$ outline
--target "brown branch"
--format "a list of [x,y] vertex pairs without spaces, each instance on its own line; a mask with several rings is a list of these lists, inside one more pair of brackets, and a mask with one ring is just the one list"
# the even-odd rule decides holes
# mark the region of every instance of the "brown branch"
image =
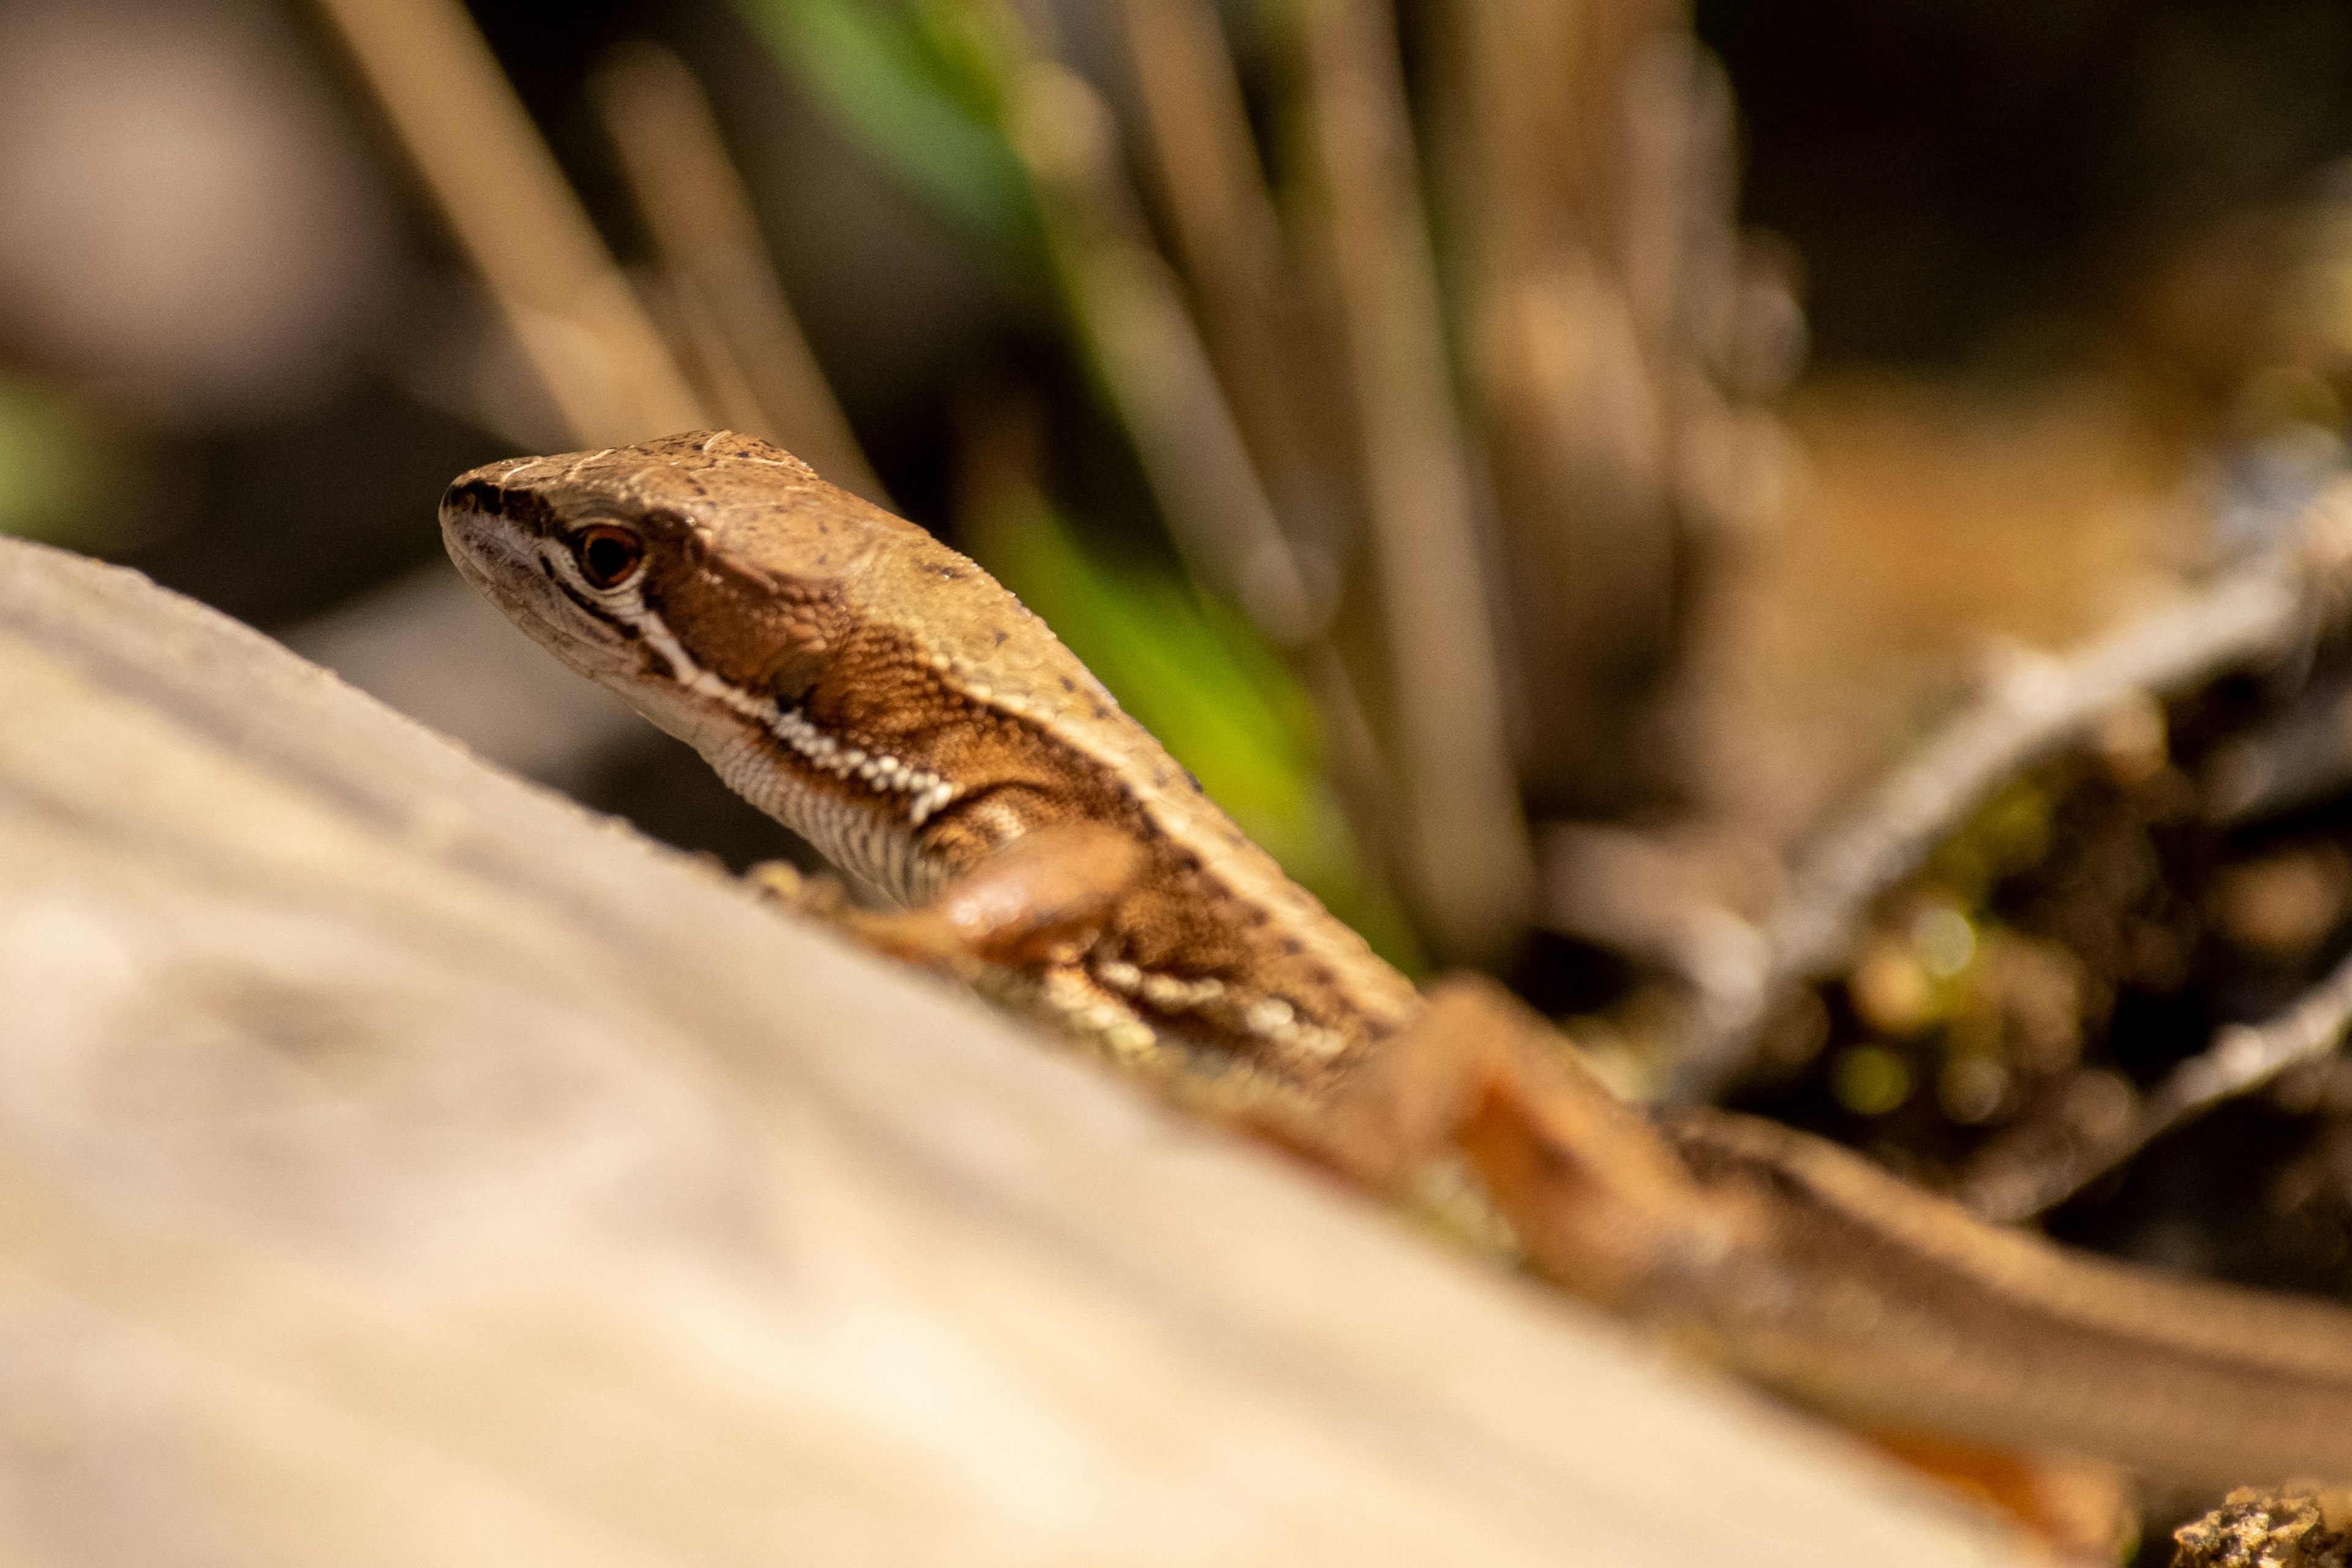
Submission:
[[2221,670],[2284,655],[2307,636],[2320,597],[2336,592],[2352,529],[2352,480],[2340,481],[2308,505],[2284,548],[2225,573],[2197,595],[2137,617],[2064,658],[2019,649],[2005,660],[1982,694],[1874,790],[1857,812],[1801,860],[1766,929],[1765,959],[1706,1023],[1677,1068],[1674,1097],[1684,1103],[1710,1100],[1742,1072],[1765,1008],[1787,987],[1822,977],[1845,960],[1873,901],[1912,870],[2005,779],[2073,742],[2134,696],[2187,689]]

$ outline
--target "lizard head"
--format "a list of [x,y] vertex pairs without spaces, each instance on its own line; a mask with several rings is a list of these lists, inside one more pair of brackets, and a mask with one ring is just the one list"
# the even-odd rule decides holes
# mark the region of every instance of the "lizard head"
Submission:
[[891,891],[917,886],[940,845],[961,834],[974,852],[1024,829],[1013,799],[1052,800],[1051,780],[1070,768],[1073,745],[1116,752],[1130,768],[1162,784],[1181,770],[1118,712],[1113,699],[1049,631],[981,569],[919,528],[829,484],[781,448],[739,434],[690,433],[628,448],[495,463],[459,476],[440,506],[445,542],[461,574],[538,642],[702,753],[731,787],[807,837],[837,864]]
[[1108,709],[1110,698],[992,579],[917,526],[820,480],[804,463],[770,444],[737,434],[694,432],[626,448],[494,463],[458,476],[439,510],[446,544],[460,573],[535,640],[702,753],[731,787],[808,838],[836,865],[903,899],[932,874],[912,841],[984,768],[965,753],[993,732],[963,712],[978,684],[950,689],[947,668],[1002,654],[1016,632],[1022,669]]
[[832,613],[840,587],[889,546],[922,531],[823,482],[803,462],[764,441],[731,433],[695,432],[632,447],[491,464],[462,475],[447,489],[439,510],[446,546],[461,574],[532,637],[576,670],[612,688],[661,726],[699,745],[739,722],[745,700],[793,702],[822,675],[839,641]]

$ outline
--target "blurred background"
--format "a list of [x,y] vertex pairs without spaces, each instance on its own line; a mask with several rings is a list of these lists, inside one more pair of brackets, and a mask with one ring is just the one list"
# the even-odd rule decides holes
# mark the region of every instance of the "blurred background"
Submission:
[[[1928,1182],[1964,1191],[2121,1128],[2226,1023],[2268,1018],[2332,973],[2352,942],[2352,764],[2324,637],[2283,672],[2217,668],[2015,777],[1868,917],[1848,960],[1757,997],[1790,871],[2020,644],[2058,652],[2185,595],[2273,543],[2336,473],[2352,351],[2352,11],[2326,0],[723,0],[551,5],[439,0],[0,0],[0,529],[123,563],[263,629],[497,761],[734,866],[800,851],[679,749],[563,671],[466,593],[442,558],[434,505],[448,478],[478,462],[719,425],[767,436],[976,556],[1047,619],[1261,843],[1402,965],[1502,973],[1641,1090],[1655,1092],[1711,1032],[1742,1054],[1709,1088],[1849,1140]],[[2100,1176],[2053,1222],[2074,1240],[2258,1282],[2352,1294],[2352,1077],[2324,1052],[2140,1168]],[[2213,807],[2208,763],[2299,713],[2325,757],[2298,795]]]

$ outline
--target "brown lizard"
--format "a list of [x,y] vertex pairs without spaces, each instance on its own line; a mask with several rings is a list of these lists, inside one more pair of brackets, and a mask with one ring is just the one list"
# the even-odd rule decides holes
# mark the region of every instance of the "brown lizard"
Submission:
[[1463,1160],[1534,1268],[1606,1306],[1699,1340],[1748,1375],[1849,1418],[2005,1444],[2073,1450],[2214,1484],[2352,1472],[2352,1311],[2147,1274],[1988,1226],[1830,1144],[1758,1120],[1706,1110],[1655,1121],[1611,1097],[1548,1027],[1487,985],[1454,981],[1423,997],[1251,843],[1045,626],[977,566],[913,525],[829,485],[783,450],[742,435],[693,433],[630,448],[496,463],[458,478],[441,507],[445,539],[461,573],[548,649],[697,748],[732,787],[905,911],[846,917],[878,946],[946,965],[1059,1021],[1185,1101],[1208,1107],[1371,1191],[1397,1195],[1433,1165]]

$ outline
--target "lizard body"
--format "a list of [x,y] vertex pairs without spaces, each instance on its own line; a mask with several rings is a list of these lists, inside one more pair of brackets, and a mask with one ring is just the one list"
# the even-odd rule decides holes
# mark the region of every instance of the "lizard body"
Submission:
[[2217,1484],[2352,1471],[2352,1312],[2154,1278],[1988,1226],[1821,1141],[1748,1118],[1697,1111],[1657,1126],[1609,1096],[1527,1015],[1460,984],[1424,998],[1256,848],[1035,617],[976,566],[912,525],[826,484],[782,450],[741,435],[697,433],[630,448],[496,464],[459,477],[442,504],[444,533],[461,572],[546,647],[698,748],[728,783],[856,876],[935,921],[919,951],[965,943],[1023,997],[1200,1100],[1367,1187],[1396,1193],[1431,1161],[1462,1153],[1537,1267],[1607,1306],[1696,1333],[1759,1379],[1853,1416],[1988,1440],[2074,1449]]
[[[919,905],[1016,839],[1071,820],[1108,824],[1142,847],[1144,860],[1085,950],[1034,966],[1056,1009],[1130,1056],[1164,1038],[1199,1044],[1203,1060],[1308,1091],[1332,1081],[1414,1011],[1413,988],[1254,845],[1049,631],[986,574],[913,525],[823,482],[799,459],[751,438],[720,433],[477,470],[453,485],[444,509],[460,571],[554,651],[702,752],[730,785],[808,839],[830,860],[906,905]],[[594,584],[567,541],[599,521],[640,531],[632,567],[608,588]],[[467,519],[504,519],[506,531],[469,526]]]

